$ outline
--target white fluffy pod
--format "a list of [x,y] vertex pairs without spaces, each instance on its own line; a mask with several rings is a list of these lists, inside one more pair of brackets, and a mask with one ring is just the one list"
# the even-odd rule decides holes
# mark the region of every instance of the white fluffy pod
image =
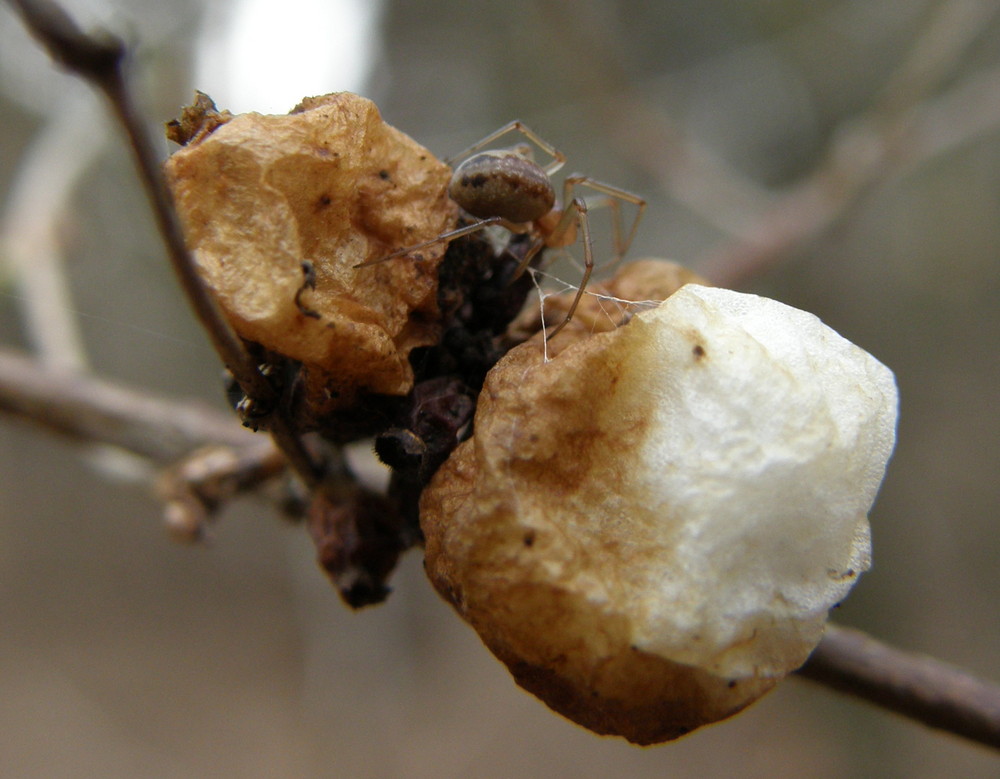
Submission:
[[622,328],[581,340],[545,362],[536,343],[512,350],[492,371],[480,399],[473,438],[458,448],[425,492],[421,508],[430,578],[523,685],[557,710],[597,732],[619,734],[642,744],[663,741],[730,715],[749,704],[804,661],[821,636],[828,609],[843,598],[870,560],[868,515],[894,444],[897,398],[893,375],[886,367],[805,312],[756,296],[690,284]]

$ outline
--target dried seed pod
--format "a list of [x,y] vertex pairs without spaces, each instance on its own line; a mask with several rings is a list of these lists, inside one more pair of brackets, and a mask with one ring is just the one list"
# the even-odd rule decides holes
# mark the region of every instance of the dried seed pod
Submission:
[[311,404],[318,413],[351,406],[360,392],[403,395],[411,389],[414,378],[407,357],[414,347],[435,343],[439,335],[436,267],[446,246],[428,246],[421,261],[407,258],[359,269],[355,265],[390,254],[394,249],[434,237],[453,226],[457,210],[446,194],[451,170],[413,140],[384,122],[373,102],[347,92],[307,99],[288,116],[239,115],[199,136],[169,159],[165,170],[190,245],[203,278],[241,337],[303,364]]
[[896,392],[892,372],[808,314],[761,297],[688,284],[655,309],[643,312],[619,329],[577,341],[547,362],[537,342],[513,349],[491,372],[479,400],[474,437],[460,446],[438,472],[421,500],[421,521],[427,542],[427,570],[435,586],[471,624],[522,685],[569,718],[601,734],[618,734],[642,745],[668,740],[740,711],[804,661],[821,636],[828,609],[843,598],[869,562],[868,514],[894,443]]

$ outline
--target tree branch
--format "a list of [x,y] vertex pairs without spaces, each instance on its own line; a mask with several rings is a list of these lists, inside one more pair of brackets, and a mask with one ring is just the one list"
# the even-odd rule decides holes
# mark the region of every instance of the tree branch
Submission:
[[[121,41],[105,31],[85,34],[59,5],[49,0],[12,0],[29,30],[64,68],[88,81],[108,98],[114,114],[125,132],[171,262],[184,291],[220,357],[247,395],[265,407],[276,406],[277,393],[262,374],[253,358],[224,317],[202,282],[193,258],[187,249],[182,230],[148,133],[139,118],[124,76],[125,46]],[[280,411],[274,414],[270,427],[272,435],[306,485],[315,486],[321,480],[321,471],[285,416]]]
[[829,624],[823,639],[808,661],[797,673],[801,676],[845,693],[853,695],[927,725],[995,748],[1000,749],[1000,686],[988,683],[933,658],[905,652],[882,643],[859,631]]
[[718,286],[737,287],[814,242],[847,215],[868,192],[956,148],[1000,129],[1000,69],[986,69],[956,81],[943,91],[969,47],[996,16],[998,6],[988,0],[949,0],[936,7],[902,63],[887,79],[879,99],[851,121],[842,122],[829,141],[822,160],[801,180],[779,191],[770,191],[749,181],[643,97],[605,47],[588,37],[586,49],[603,58],[587,75],[598,79],[609,98],[608,116],[616,117],[615,126],[628,128],[618,134],[617,150],[644,170],[656,175],[666,193],[727,234],[717,245],[688,265]]
[[929,99],[896,117],[865,116],[845,125],[830,146],[827,159],[803,181],[783,194],[744,232],[710,252],[695,264],[698,271],[720,286],[735,287],[786,258],[791,252],[816,240],[843,217],[868,192],[949,151],[1000,129],[1000,68],[976,74],[935,99]]
[[91,94],[77,92],[64,102],[61,110],[50,115],[15,167],[3,214],[0,218],[0,249],[17,291],[27,336],[39,358],[49,366],[84,371],[88,363],[84,342],[73,307],[70,286],[65,271],[64,253],[59,228],[71,209],[72,198],[83,175],[104,147],[104,139],[93,131],[98,108]]
[[212,444],[240,447],[252,445],[257,439],[231,416],[192,404],[157,397],[74,371],[55,370],[43,367],[33,359],[6,349],[0,349],[0,411],[68,437],[92,443],[110,444],[160,464],[171,463],[200,447]]
[[199,450],[161,473],[156,484],[157,495],[164,503],[164,521],[176,541],[195,542],[205,539],[210,522],[220,508],[239,493],[255,490],[287,470],[287,461],[268,439],[256,438],[257,445],[238,448],[214,445]]
[[[816,240],[843,217],[869,191],[953,148],[1000,127],[1000,102],[995,98],[1000,73],[964,79],[944,95],[934,95],[959,64],[963,55],[998,11],[995,3],[986,0],[950,0],[937,6],[899,67],[888,77],[880,98],[863,114],[839,127],[827,148],[825,158],[806,178],[772,201],[749,226],[694,264],[698,271],[720,286],[736,287],[787,257],[791,252]],[[955,96],[961,96],[964,106],[956,111]]]
[[[258,439],[235,423],[231,417],[189,404],[149,396],[103,380],[45,368],[27,357],[0,349],[0,410],[74,439],[111,444],[161,463],[171,463],[200,447],[213,444],[231,447],[237,452],[189,460],[162,482],[159,490],[168,503],[168,517],[177,536],[199,538],[205,527],[205,508],[239,490],[251,489],[276,473],[277,465],[267,447],[254,446]],[[931,658],[910,654],[888,646],[860,632],[830,624],[820,645],[797,674],[819,683],[856,696],[920,722],[1000,749],[1000,689]]]

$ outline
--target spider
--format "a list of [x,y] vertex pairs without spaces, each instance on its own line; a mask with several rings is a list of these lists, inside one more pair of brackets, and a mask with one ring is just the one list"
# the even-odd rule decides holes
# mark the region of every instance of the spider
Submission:
[[[480,140],[446,162],[465,159],[454,170],[449,186],[449,195],[460,207],[477,221],[424,242],[398,250],[382,258],[355,266],[363,267],[384,262],[441,242],[447,242],[497,224],[513,233],[530,235],[532,242],[510,280],[517,280],[542,248],[562,248],[575,243],[578,231],[583,236],[584,268],[581,283],[564,319],[546,338],[551,339],[566,326],[573,317],[594,269],[594,263],[587,202],[575,193],[576,188],[585,187],[605,196],[598,205],[611,207],[615,249],[612,263],[620,261],[633,239],[647,203],[641,197],[581,174],[570,175],[564,180],[562,205],[557,201],[551,176],[566,164],[566,157],[519,120],[514,120]],[[507,149],[488,149],[494,142],[512,132],[518,132],[553,159],[543,166],[535,161],[531,144],[523,142]],[[637,213],[626,235],[622,228],[621,201],[635,205]]]

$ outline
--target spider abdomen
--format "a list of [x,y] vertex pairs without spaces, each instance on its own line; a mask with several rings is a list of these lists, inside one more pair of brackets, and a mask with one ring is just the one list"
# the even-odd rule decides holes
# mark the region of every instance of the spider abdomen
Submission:
[[538,164],[514,150],[483,151],[470,157],[455,169],[449,188],[449,196],[468,213],[481,219],[500,217],[512,223],[533,222],[552,210],[555,203],[555,193],[548,175]]

